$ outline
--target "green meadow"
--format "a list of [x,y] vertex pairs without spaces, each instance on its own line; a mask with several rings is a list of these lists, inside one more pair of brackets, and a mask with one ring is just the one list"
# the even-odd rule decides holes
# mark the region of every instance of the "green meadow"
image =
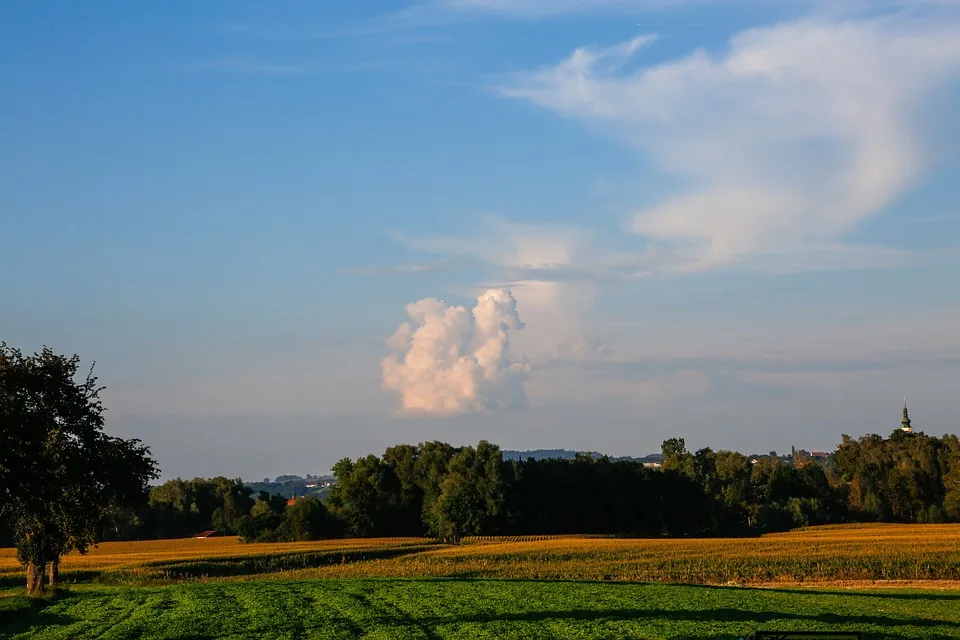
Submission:
[[372,578],[289,581],[218,582],[146,587],[79,585],[42,599],[10,594],[0,600],[0,637],[7,639],[117,640],[134,639],[336,639],[369,638],[408,640],[529,638],[556,639],[595,638],[732,639],[763,629],[789,630],[862,631],[865,638],[942,639],[960,637],[960,591],[881,590],[855,591],[808,588],[757,589],[753,588],[609,582],[464,579],[392,579]]

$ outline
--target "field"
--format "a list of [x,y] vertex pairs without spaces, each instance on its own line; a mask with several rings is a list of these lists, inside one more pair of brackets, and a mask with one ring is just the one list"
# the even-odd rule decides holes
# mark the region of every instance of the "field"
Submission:
[[[65,580],[138,585],[186,581],[336,578],[416,578],[431,577],[647,581],[705,584],[752,584],[887,581],[960,581],[960,525],[879,525],[829,526],[752,538],[676,539],[619,539],[592,537],[480,538],[452,547],[417,538],[340,540],[283,544],[241,544],[235,537],[104,544],[84,556],[73,554],[64,559],[62,569]],[[22,574],[11,549],[0,550],[0,586],[19,586]]]
[[231,582],[150,587],[84,587],[72,589],[68,597],[33,604],[23,597],[0,598],[0,637],[15,639],[117,640],[190,638],[195,640],[234,639],[376,638],[386,640],[490,639],[513,638],[548,639],[603,638],[735,639],[759,629],[796,630],[848,630],[865,632],[866,638],[941,639],[960,637],[960,592],[928,594],[908,591],[842,592],[803,589],[783,590],[628,583],[438,579],[335,579],[304,581]]
[[0,638],[507,638],[735,638],[761,628],[805,630],[861,630],[870,638],[960,638],[960,525],[865,525],[815,528],[754,538],[724,539],[620,539],[592,537],[480,538],[453,547],[422,539],[372,539],[246,545],[233,538],[106,543],[85,556],[69,555],[61,566],[69,591],[33,601],[17,593],[24,577],[11,549],[0,550]]

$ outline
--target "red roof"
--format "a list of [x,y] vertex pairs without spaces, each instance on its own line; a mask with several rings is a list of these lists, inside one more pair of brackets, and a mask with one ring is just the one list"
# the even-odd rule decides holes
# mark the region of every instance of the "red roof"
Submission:
[[199,533],[195,534],[194,538],[207,538],[213,536],[216,532],[216,530],[206,530],[208,531],[203,531]]

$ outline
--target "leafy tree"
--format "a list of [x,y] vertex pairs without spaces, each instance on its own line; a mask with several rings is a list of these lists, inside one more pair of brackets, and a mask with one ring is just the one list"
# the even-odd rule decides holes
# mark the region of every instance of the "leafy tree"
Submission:
[[448,542],[459,542],[464,536],[480,534],[502,514],[504,499],[504,488],[501,475],[502,455],[498,447],[482,440],[476,448],[464,447],[450,460],[448,472],[441,485],[440,495],[432,505],[429,514],[430,530],[436,537]]
[[341,521],[347,534],[353,536],[366,536],[389,535],[393,520],[399,506],[400,484],[391,466],[385,463],[376,455],[369,455],[354,462],[347,458],[342,459],[332,469],[338,481],[326,499],[331,510]]
[[269,542],[277,540],[276,531],[283,522],[288,500],[281,495],[261,491],[250,510],[249,514],[239,517],[236,522],[235,529],[243,542]]
[[162,538],[182,537],[202,530],[213,529],[225,534],[236,533],[239,519],[248,514],[254,503],[250,489],[239,479],[230,479],[220,476],[213,478],[195,478],[191,480],[174,479],[154,488],[150,493],[150,505],[156,517],[152,519],[155,523],[154,536]]
[[676,470],[682,468],[685,460],[689,455],[686,448],[684,438],[671,438],[663,441],[661,446],[662,460],[662,468],[665,470]]
[[84,553],[100,539],[120,507],[135,506],[145,500],[147,483],[159,474],[147,448],[136,439],[126,440],[104,434],[104,410],[92,366],[84,380],[76,381],[79,357],[60,356],[47,347],[31,357],[0,342],[0,515],[10,523],[19,561],[26,567],[28,593],[35,594],[43,590],[43,576],[49,566],[49,584],[57,586],[60,556],[74,550]]
[[449,444],[438,441],[429,441],[419,445],[417,458],[414,467],[416,483],[422,491],[421,520],[425,527],[430,517],[434,503],[438,498],[441,492],[441,485],[446,475],[450,461],[457,451]]
[[312,496],[297,499],[292,505],[287,507],[283,520],[277,532],[277,539],[284,541],[305,541],[333,537],[338,534],[338,530],[335,519],[329,514],[321,502]]
[[393,518],[392,535],[417,536],[424,534],[423,514],[422,514],[425,490],[417,471],[417,466],[420,456],[420,447],[407,444],[401,444],[388,448],[381,458],[391,469],[397,480],[399,493],[392,498],[396,508]]
[[949,462],[943,478],[944,494],[943,510],[947,517],[955,521],[960,521],[960,441],[956,436],[944,437],[945,444],[949,452]]

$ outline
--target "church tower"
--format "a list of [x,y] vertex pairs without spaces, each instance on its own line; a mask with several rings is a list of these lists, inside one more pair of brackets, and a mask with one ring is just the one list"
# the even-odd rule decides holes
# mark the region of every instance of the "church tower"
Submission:
[[907,405],[905,398],[903,408],[901,424],[900,430],[907,433],[912,433],[913,431],[908,413]]

